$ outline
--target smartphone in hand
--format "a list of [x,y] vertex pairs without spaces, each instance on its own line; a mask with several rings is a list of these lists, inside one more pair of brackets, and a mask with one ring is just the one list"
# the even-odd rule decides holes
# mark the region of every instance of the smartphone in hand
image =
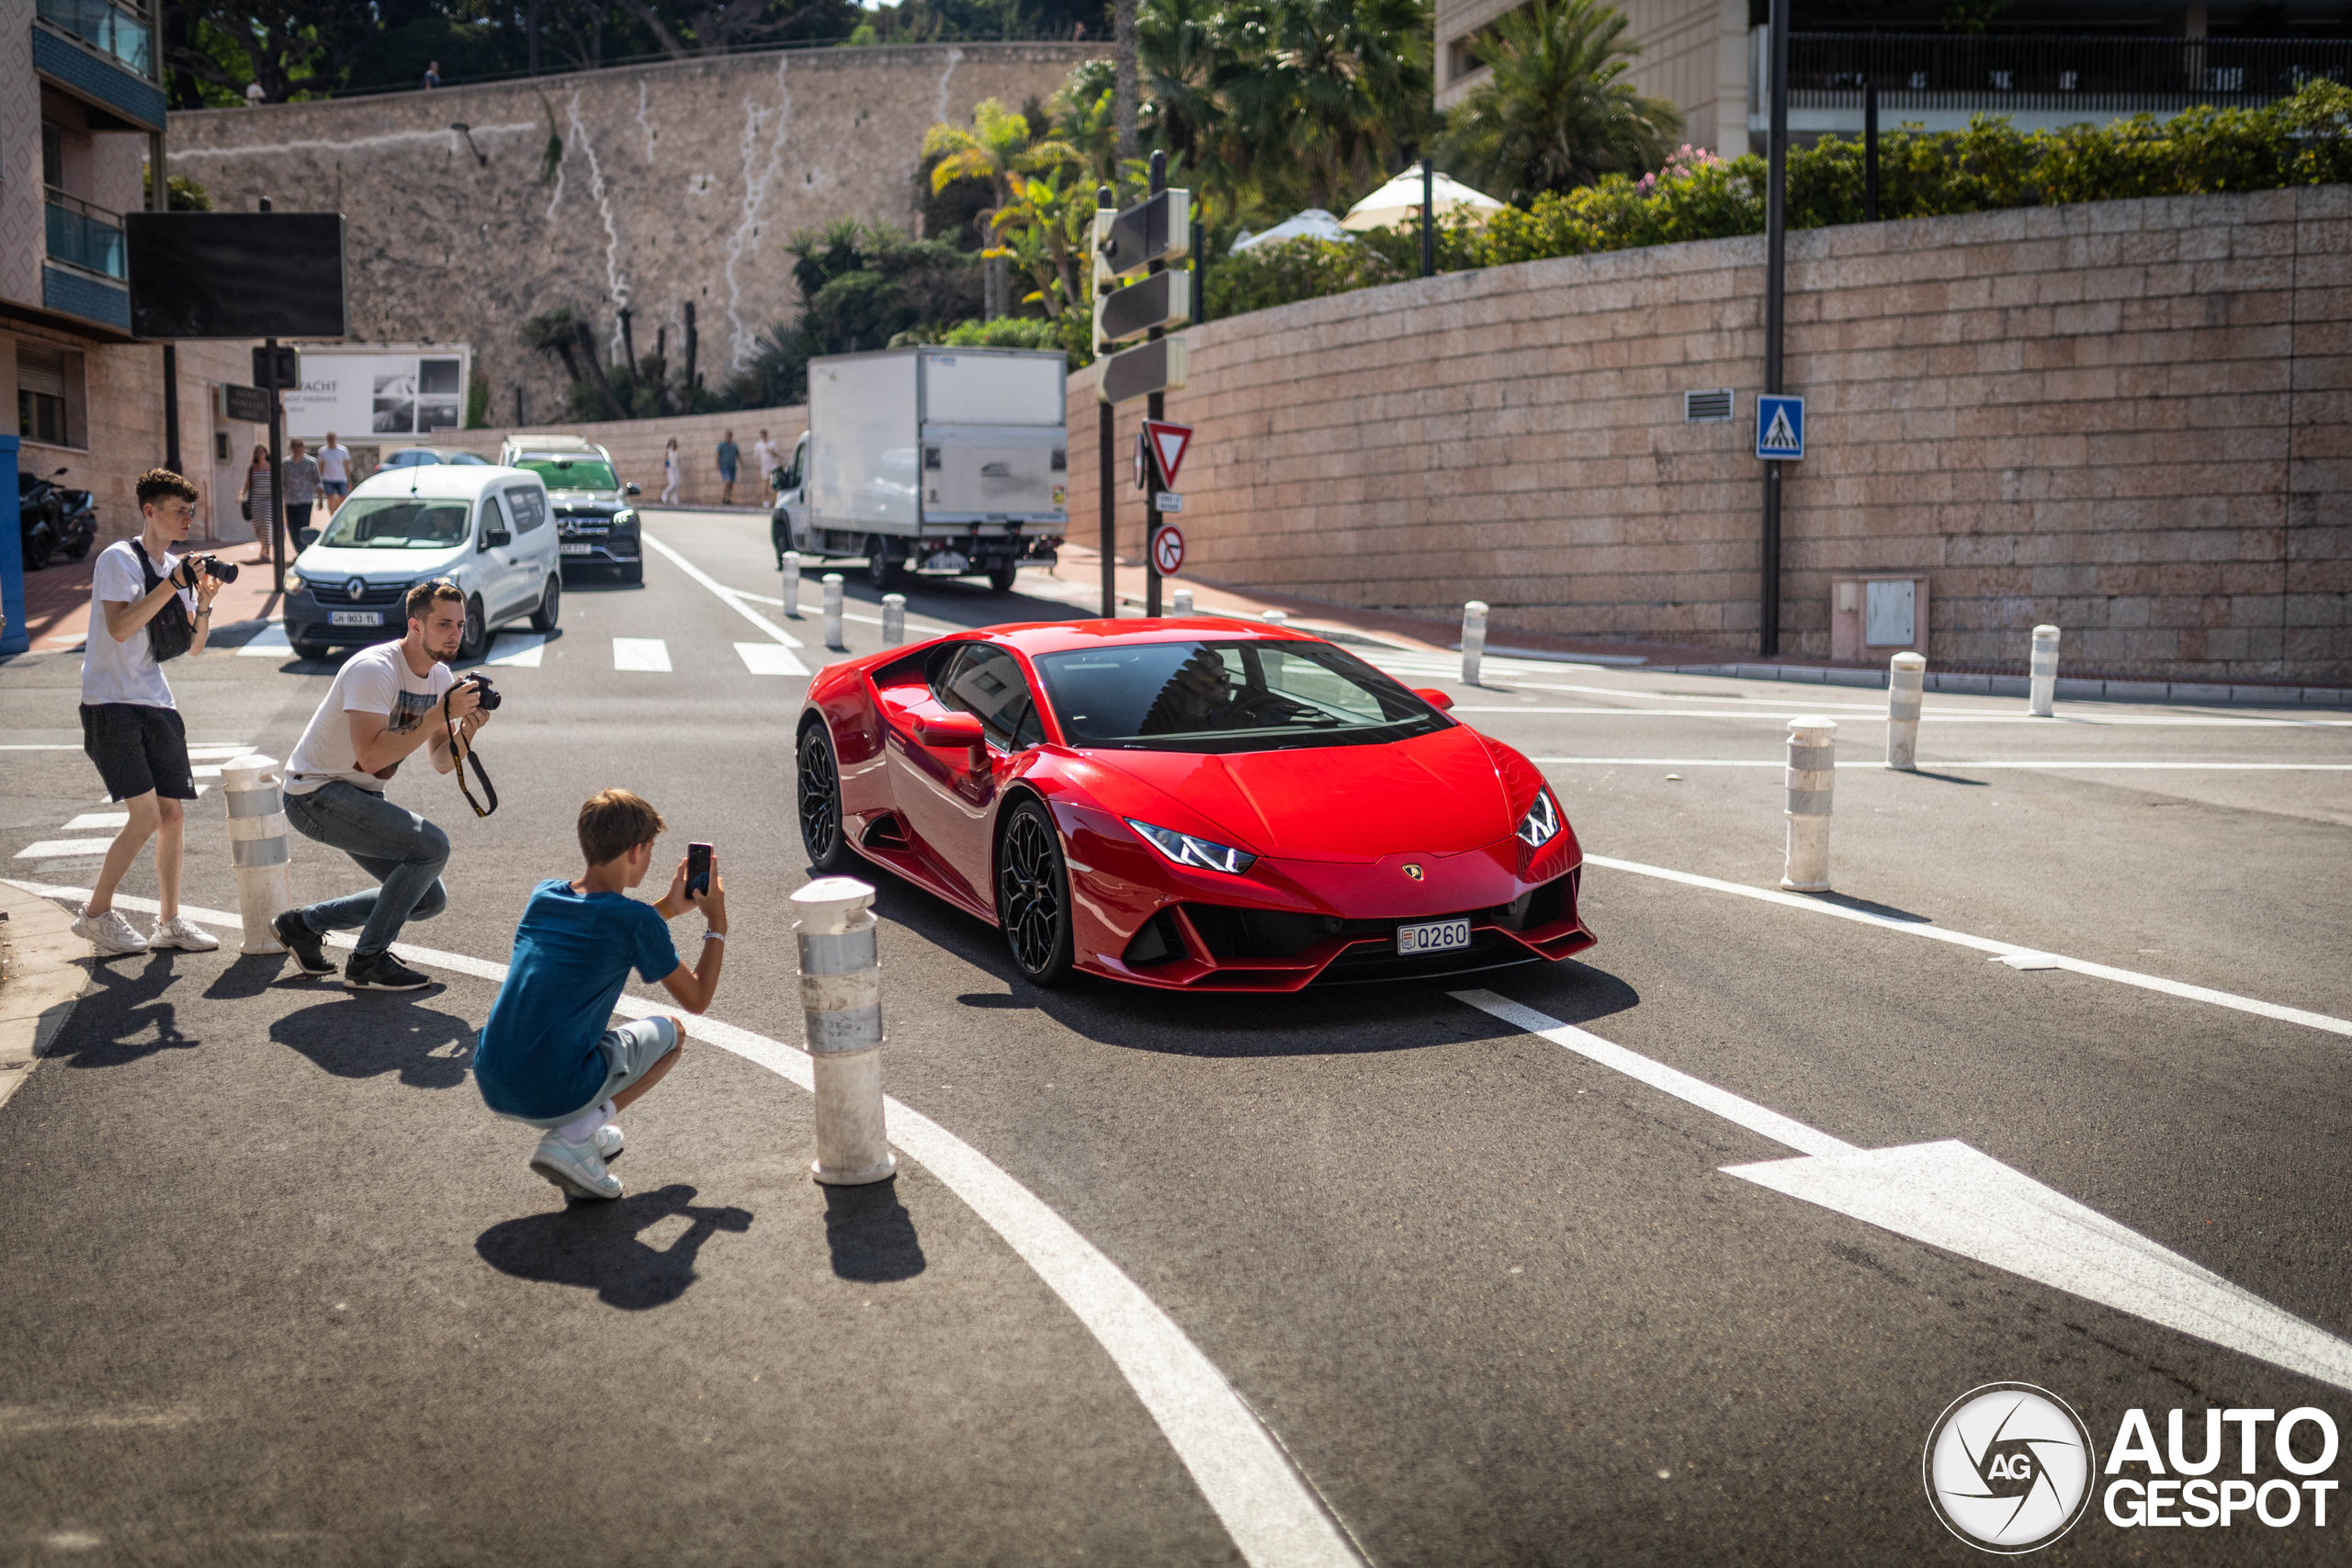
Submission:
[[706,842],[692,842],[687,846],[685,892],[690,900],[699,896],[707,895],[710,889],[713,846]]

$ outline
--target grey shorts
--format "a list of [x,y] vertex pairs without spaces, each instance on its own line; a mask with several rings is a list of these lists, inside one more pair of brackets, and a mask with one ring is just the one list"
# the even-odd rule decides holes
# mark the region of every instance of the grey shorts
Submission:
[[641,1079],[654,1066],[680,1045],[681,1033],[669,1018],[659,1016],[632,1021],[607,1031],[598,1042],[607,1066],[605,1083],[586,1103],[566,1113],[551,1117],[513,1117],[509,1119],[548,1130],[564,1125]]

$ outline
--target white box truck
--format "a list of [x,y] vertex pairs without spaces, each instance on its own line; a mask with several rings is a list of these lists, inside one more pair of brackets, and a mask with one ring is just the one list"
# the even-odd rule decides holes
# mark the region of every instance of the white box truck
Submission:
[[1067,529],[1066,360],[1058,352],[912,347],[813,359],[809,364],[808,426],[781,478],[771,529],[777,557],[793,548],[808,558],[865,558],[869,583],[887,592],[910,575],[985,575],[998,592],[1011,590],[1020,564],[1052,564]]

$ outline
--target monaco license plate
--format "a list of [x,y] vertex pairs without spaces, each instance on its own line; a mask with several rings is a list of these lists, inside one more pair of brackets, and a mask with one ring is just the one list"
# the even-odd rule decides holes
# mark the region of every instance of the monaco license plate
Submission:
[[352,627],[377,627],[382,625],[381,612],[373,611],[360,611],[340,610],[330,612],[330,624],[334,626]]
[[560,545],[560,554],[567,556],[586,556],[593,553],[594,547],[588,543],[565,542]]
[[1471,945],[1471,928],[1468,917],[1403,925],[1397,929],[1397,951],[1400,955],[1412,955],[1464,949]]

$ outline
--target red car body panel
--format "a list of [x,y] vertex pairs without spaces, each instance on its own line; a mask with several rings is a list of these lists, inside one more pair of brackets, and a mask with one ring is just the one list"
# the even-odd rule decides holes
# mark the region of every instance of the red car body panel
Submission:
[[[1582,851],[1566,818],[1550,842],[1531,850],[1515,833],[1544,781],[1517,751],[1450,718],[1442,730],[1394,742],[1224,754],[1069,746],[1036,677],[1034,656],[1094,646],[1204,638],[1320,641],[1305,634],[1216,620],[1032,623],[957,633],[826,667],[812,682],[804,715],[821,718],[831,734],[841,781],[842,829],[853,851],[994,924],[994,852],[1001,813],[1024,794],[1043,801],[1057,824],[1069,865],[1075,959],[1080,969],[1134,984],[1192,990],[1294,990],[1319,978],[1455,974],[1510,962],[1564,958],[1594,943],[1577,909]],[[923,745],[916,727],[948,711],[928,686],[925,662],[941,645],[976,641],[1009,649],[1027,675],[1047,739],[1020,752]],[[1176,865],[1128,827],[1128,818],[1233,846],[1259,857],[1238,876]],[[1397,922],[1465,915],[1470,917],[1474,949],[1410,959],[1395,957]]]

